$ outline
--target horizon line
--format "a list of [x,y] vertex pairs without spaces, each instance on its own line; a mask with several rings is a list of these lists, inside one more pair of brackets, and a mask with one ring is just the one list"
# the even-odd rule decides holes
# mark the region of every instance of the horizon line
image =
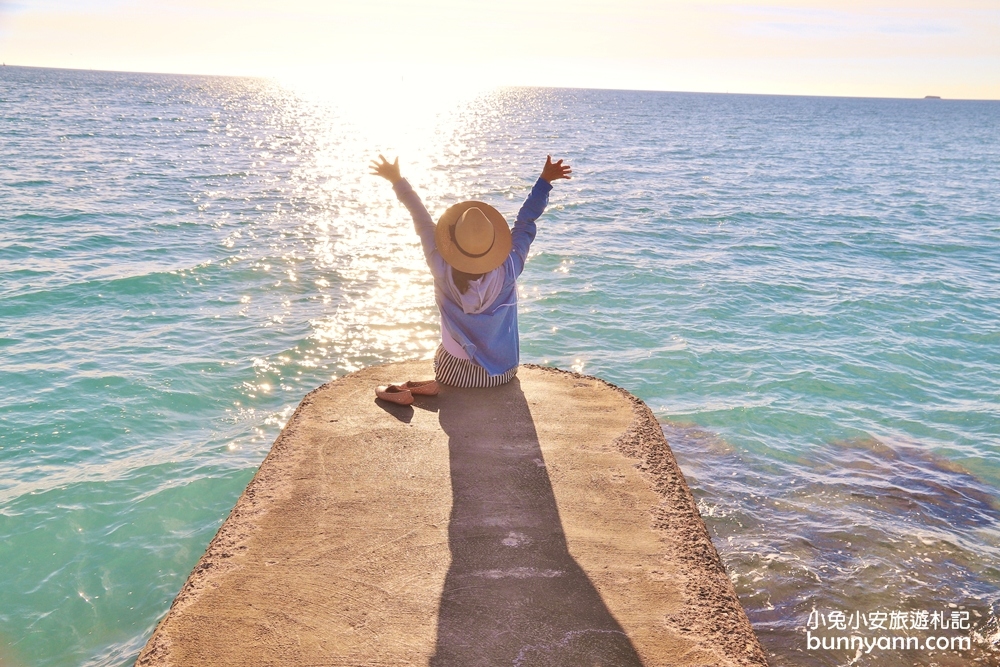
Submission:
[[[602,86],[583,87],[579,86],[569,86],[518,84],[498,84],[490,87],[495,89],[504,88],[520,88],[562,90],[600,90],[614,92],[643,92],[677,94],[712,95],[727,95],[840,99],[905,100],[951,101],[972,102],[1000,102],[1000,98],[957,98],[938,96],[931,94],[920,97],[878,96],[862,95],[833,95],[794,93],[774,93],[682,90],[667,90],[655,88],[621,88]],[[85,68],[10,64],[2,62],[0,67],[7,67],[75,72],[85,72],[190,77],[208,77],[212,78],[251,79],[280,82],[280,75],[244,74],[211,74],[201,73]]]

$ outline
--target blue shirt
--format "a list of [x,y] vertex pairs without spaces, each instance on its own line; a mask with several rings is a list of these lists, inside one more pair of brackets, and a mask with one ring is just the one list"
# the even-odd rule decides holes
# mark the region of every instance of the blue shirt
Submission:
[[436,247],[434,232],[435,225],[426,209],[408,182],[404,178],[393,186],[398,198],[409,210],[422,244],[426,260],[434,278],[436,302],[442,319],[442,325],[462,347],[471,360],[485,369],[490,376],[501,375],[519,364],[519,342],[517,322],[517,302],[516,279],[522,272],[530,245],[536,234],[535,220],[542,214],[548,202],[548,194],[552,188],[551,184],[539,177],[519,211],[512,232],[512,249],[501,267],[504,273],[503,284],[497,297],[480,312],[467,313],[454,298],[448,286],[451,268],[442,258]]

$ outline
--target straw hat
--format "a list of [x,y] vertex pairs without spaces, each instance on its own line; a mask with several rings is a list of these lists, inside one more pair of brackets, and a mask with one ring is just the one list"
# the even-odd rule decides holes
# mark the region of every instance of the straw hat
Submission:
[[465,201],[448,208],[438,221],[435,231],[435,237],[437,248],[443,259],[451,266],[460,271],[473,274],[486,273],[500,266],[508,256],[512,247],[511,232],[502,214],[490,205],[479,201]]

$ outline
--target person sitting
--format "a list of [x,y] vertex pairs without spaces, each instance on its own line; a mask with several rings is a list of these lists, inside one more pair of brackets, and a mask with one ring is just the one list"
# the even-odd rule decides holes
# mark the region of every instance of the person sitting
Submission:
[[416,192],[401,175],[398,156],[392,164],[381,155],[371,163],[371,174],[383,177],[391,183],[398,198],[410,212],[434,281],[435,297],[441,319],[441,341],[434,358],[435,377],[438,382],[456,387],[494,387],[508,382],[516,375],[519,358],[516,279],[523,270],[529,248],[536,234],[535,220],[544,212],[554,180],[571,178],[571,168],[560,159],[554,163],[549,155],[540,175],[519,211],[512,231],[500,212],[488,204],[478,201],[464,201],[449,207],[435,224]]

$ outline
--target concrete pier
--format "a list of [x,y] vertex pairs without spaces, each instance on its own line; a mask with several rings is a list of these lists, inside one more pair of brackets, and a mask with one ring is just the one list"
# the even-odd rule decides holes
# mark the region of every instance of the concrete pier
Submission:
[[138,658],[137,665],[309,665],[474,667],[508,665],[520,667],[767,665],[764,656],[655,418],[642,401],[599,379],[541,367],[522,366],[515,381],[497,389],[444,389],[405,408],[375,400],[374,385],[433,377],[430,361],[368,367],[307,394]]

